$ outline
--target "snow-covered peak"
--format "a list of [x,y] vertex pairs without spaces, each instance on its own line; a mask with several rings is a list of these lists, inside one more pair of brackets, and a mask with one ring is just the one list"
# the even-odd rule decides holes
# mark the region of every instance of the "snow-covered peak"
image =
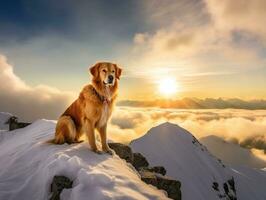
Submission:
[[[182,185],[181,189],[183,199],[200,199],[204,200],[209,199],[219,199],[218,195],[224,195],[223,186],[228,180],[232,178],[230,171],[222,162],[211,154],[209,152],[206,147],[199,143],[197,139],[188,131],[177,125],[167,122],[151,129],[142,137],[131,142],[131,146],[134,151],[142,153],[146,156],[152,165],[163,165],[167,170],[167,175],[175,178],[181,181]],[[218,183],[220,192],[216,191],[212,188],[214,182]]]
[[55,175],[61,175],[69,177],[73,182],[73,188],[69,189],[64,189],[61,195],[61,199],[68,200],[74,199],[83,200],[91,199],[96,200],[119,199],[149,199],[156,200],[167,199],[165,192],[143,182],[134,168],[116,155],[112,156],[106,154],[100,155],[93,153],[86,142],[78,144],[66,145],[58,145],[48,144],[45,142],[53,137],[55,129],[55,121],[43,120],[37,120],[32,124],[24,128],[15,130],[11,132],[8,131],[0,133],[0,167],[0,199],[10,200],[21,199],[33,199],[40,200],[49,199],[50,189],[52,180]]
[[[131,146],[133,151],[142,153],[149,161],[151,165],[163,165],[167,171],[167,175],[179,180],[181,182],[182,200],[189,200],[193,199],[202,200],[222,200],[233,199],[236,194],[237,198],[243,200],[262,200],[266,199],[266,175],[265,170],[253,169],[246,167],[227,167],[222,161],[211,154],[206,147],[199,142],[190,132],[177,125],[166,122],[156,127],[152,128],[142,137],[131,142]],[[220,139],[216,136],[212,136],[208,138],[221,146],[218,147],[224,150],[225,154],[229,153],[226,149],[231,146],[231,144]],[[234,154],[234,155],[237,160],[237,154]],[[232,152],[235,148],[235,147],[231,148]]]
[[159,141],[161,141],[167,143],[174,143],[176,144],[181,143],[182,145],[183,146],[187,144],[191,145],[193,141],[196,141],[193,135],[189,132],[183,128],[175,124],[168,122],[166,122],[150,129],[146,134],[134,141],[133,141],[132,140],[132,144],[136,142],[135,141],[146,140],[154,140],[154,142]]

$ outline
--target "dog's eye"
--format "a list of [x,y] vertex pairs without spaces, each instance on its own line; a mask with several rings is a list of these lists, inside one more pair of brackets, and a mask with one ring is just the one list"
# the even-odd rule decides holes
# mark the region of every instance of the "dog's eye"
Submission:
[[107,72],[105,69],[101,70],[105,73]]
[[114,71],[113,69],[112,73],[116,72]]

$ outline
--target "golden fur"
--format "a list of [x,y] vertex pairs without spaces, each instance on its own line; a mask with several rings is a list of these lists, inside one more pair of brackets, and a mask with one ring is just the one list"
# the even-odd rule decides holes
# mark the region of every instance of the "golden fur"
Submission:
[[[80,142],[80,138],[84,132],[87,136],[91,149],[95,152],[99,152],[96,143],[95,138],[95,134],[94,130],[97,129],[101,137],[102,149],[105,152],[111,153],[110,149],[107,143],[107,137],[106,132],[108,119],[110,118],[112,111],[115,99],[117,95],[118,85],[118,80],[121,74],[121,70],[116,64],[105,62],[100,62],[91,67],[90,71],[93,77],[92,84],[86,85],[80,93],[78,98],[71,104],[61,116],[58,120],[56,127],[55,136],[52,142],[56,144],[71,143],[75,143]],[[111,85],[106,84],[106,80],[107,80],[109,76],[113,76],[113,81]]]

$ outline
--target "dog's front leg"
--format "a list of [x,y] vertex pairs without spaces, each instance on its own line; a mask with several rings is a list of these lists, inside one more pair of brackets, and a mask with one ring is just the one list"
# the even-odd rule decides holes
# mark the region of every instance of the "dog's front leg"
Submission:
[[107,135],[106,131],[107,129],[107,125],[103,125],[105,126],[99,128],[98,130],[100,134],[102,147],[102,150],[107,153],[112,154],[113,154],[112,150],[110,149],[107,143]]
[[100,152],[97,147],[95,137],[95,133],[93,124],[88,120],[85,120],[85,131],[87,135],[90,146],[92,151],[97,152],[95,153],[99,153]]

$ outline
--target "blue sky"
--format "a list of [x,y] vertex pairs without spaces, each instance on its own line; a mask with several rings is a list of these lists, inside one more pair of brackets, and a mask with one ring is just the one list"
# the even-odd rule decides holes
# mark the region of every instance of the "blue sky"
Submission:
[[[145,23],[138,8],[138,1],[98,1],[79,1],[78,5],[75,1],[10,1],[2,4],[0,12],[0,22],[1,30],[0,34],[1,48],[1,53],[8,57],[11,63],[15,65],[15,71],[30,84],[35,84],[42,83],[63,85],[66,83],[58,83],[58,75],[63,70],[64,74],[59,75],[71,79],[75,79],[75,74],[85,82],[87,78],[87,68],[98,60],[107,59],[115,59],[125,46],[129,45],[135,33],[146,29]],[[74,82],[75,87],[68,86],[70,90],[77,87]],[[62,89],[68,89],[67,87]]]

